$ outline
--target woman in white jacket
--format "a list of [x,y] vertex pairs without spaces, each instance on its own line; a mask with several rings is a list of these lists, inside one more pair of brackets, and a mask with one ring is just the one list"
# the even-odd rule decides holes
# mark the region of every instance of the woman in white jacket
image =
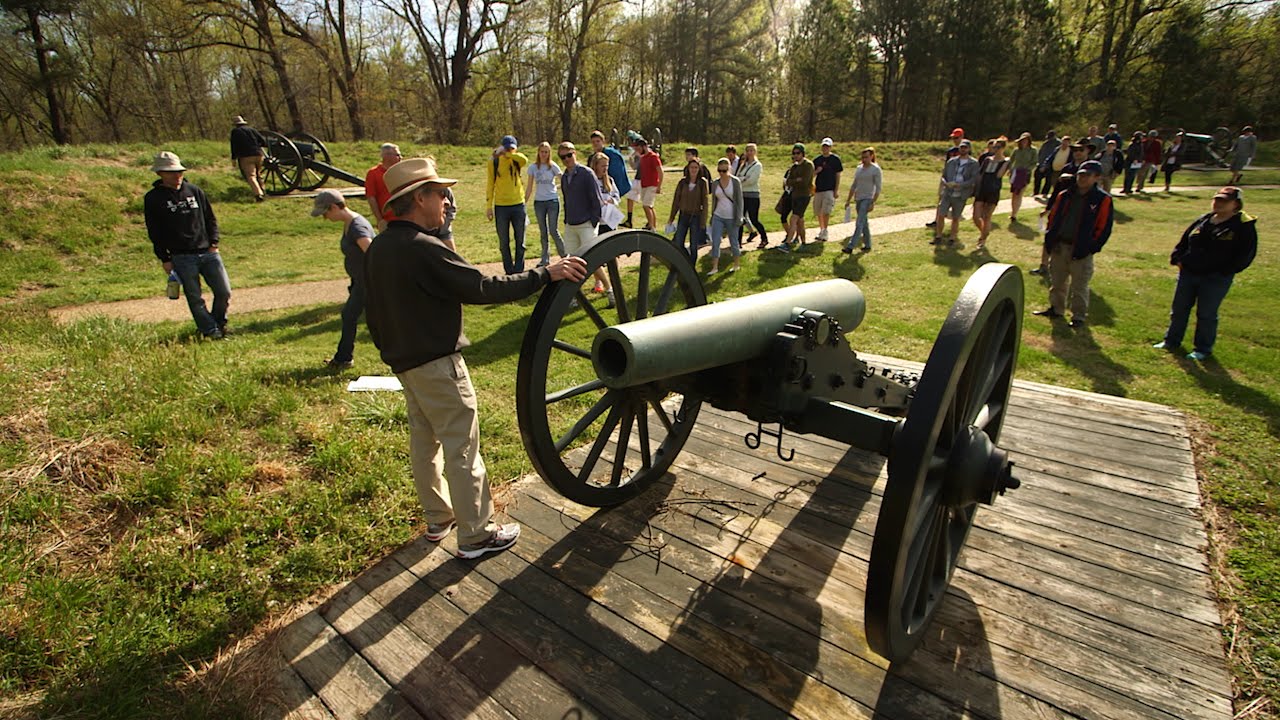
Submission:
[[733,262],[729,272],[735,272],[739,269],[740,247],[744,209],[744,196],[740,179],[730,174],[730,161],[726,158],[722,158],[717,161],[717,178],[711,182],[711,253],[712,263],[707,275],[717,274],[719,267],[720,241],[725,233],[729,236]]

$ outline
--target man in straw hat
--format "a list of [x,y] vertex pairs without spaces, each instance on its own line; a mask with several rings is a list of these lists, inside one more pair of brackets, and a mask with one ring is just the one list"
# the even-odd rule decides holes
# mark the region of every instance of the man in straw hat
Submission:
[[[391,194],[385,206],[397,217],[370,245],[364,259],[367,294],[366,319],[373,341],[402,384],[408,409],[412,473],[427,525],[426,538],[433,542],[443,539],[455,526],[458,530],[458,557],[468,559],[509,548],[519,536],[518,524],[496,524],[485,467],[480,455],[476,398],[461,351],[470,344],[463,332],[462,304],[488,304],[521,300],[553,281],[582,282],[587,267],[579,257],[567,257],[530,271],[500,276],[485,276],[456,252],[451,241],[442,240],[440,234],[449,201],[447,191],[457,180],[439,177],[433,158],[405,159],[388,169],[384,177]],[[442,472],[449,485],[446,491],[442,484]]]
[[[218,251],[219,233],[217,222],[207,196],[200,188],[184,179],[185,168],[176,154],[165,151],[156,156],[152,169],[159,177],[144,197],[144,214],[147,230],[156,256],[161,262],[166,273],[176,273],[180,281],[196,326],[205,337],[217,340],[224,338],[227,322],[226,315],[231,293],[230,283]],[[205,306],[199,281],[202,276],[213,294],[212,312]]]
[[243,177],[249,185],[255,196],[256,201],[262,202],[264,198],[261,175],[266,144],[264,137],[241,116],[236,116],[233,120],[233,128],[230,134],[230,143],[231,157],[238,167]]

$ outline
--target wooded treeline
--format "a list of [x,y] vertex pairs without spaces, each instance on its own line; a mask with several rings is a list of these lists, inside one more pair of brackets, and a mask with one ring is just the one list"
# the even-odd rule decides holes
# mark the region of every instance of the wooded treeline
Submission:
[[1200,131],[1252,123],[1269,136],[1265,120],[1280,114],[1280,4],[1270,0],[783,0],[0,0],[0,140],[10,147],[23,144],[223,137],[238,113],[260,128],[306,130],[324,138],[490,144],[509,131],[526,141],[583,137],[590,128],[662,128],[666,139],[784,141],[821,137],[887,140],[937,137],[959,124],[973,136],[1117,121],[1123,129],[1181,126]]

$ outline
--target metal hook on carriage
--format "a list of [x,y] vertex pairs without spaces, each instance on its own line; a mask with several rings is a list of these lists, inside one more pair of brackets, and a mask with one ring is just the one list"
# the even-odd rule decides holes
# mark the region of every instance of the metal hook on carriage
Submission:
[[758,449],[762,443],[762,436],[767,435],[775,438],[777,442],[776,449],[777,456],[785,462],[789,462],[794,458],[795,452],[794,448],[789,448],[786,454],[783,453],[782,440],[784,432],[781,422],[777,431],[766,429],[763,424],[758,422],[757,425],[757,431],[748,433],[744,436],[744,442],[751,449]]

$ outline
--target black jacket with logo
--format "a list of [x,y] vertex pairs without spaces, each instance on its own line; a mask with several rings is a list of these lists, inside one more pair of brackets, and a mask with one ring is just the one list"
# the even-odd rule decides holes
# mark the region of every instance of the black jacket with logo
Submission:
[[1226,221],[1216,224],[1209,221],[1213,213],[1208,213],[1195,220],[1185,231],[1170,257],[1170,264],[1180,265],[1181,271],[1196,274],[1233,274],[1243,271],[1252,263],[1257,251],[1257,238],[1256,219],[1243,212],[1238,212]]
[[219,230],[213,211],[205,193],[198,187],[184,179],[177,191],[166,186],[159,179],[144,196],[144,213],[147,229],[156,257],[163,262],[169,262],[174,254],[194,254],[218,248]]

